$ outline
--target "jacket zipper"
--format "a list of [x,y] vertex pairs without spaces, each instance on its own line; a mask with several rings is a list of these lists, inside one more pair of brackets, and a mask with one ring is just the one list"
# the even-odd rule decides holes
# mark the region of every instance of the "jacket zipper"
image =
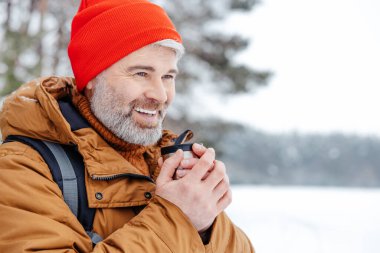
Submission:
[[122,174],[118,174],[105,176],[93,175],[90,177],[94,180],[104,181],[108,181],[120,178],[125,177],[136,179],[144,179],[149,181],[153,183],[154,183],[154,180],[151,178],[147,176],[135,174],[129,173],[124,173]]

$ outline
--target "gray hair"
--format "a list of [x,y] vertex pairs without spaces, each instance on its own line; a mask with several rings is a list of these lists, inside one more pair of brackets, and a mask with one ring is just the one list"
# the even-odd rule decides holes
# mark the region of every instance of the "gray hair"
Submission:
[[175,51],[177,60],[180,60],[181,58],[185,53],[185,49],[182,44],[174,40],[170,39],[166,39],[164,40],[158,41],[151,44],[153,46],[157,46],[166,47]]

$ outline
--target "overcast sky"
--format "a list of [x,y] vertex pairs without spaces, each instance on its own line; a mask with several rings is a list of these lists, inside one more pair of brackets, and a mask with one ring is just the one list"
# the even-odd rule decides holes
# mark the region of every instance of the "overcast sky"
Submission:
[[239,61],[246,62],[257,69],[272,70],[275,74],[268,88],[263,88],[253,96],[249,95],[237,97],[222,103],[217,103],[213,109],[224,117],[246,123],[266,131],[279,132],[297,131],[302,132],[328,132],[335,131],[360,134],[380,134],[380,0],[262,0],[263,3],[248,15],[234,15],[228,21],[225,27],[230,31],[241,30],[243,34],[252,38],[251,47],[238,56]]

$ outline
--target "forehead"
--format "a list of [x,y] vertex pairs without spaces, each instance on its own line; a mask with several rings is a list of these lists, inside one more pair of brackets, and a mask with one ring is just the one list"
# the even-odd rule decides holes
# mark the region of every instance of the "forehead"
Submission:
[[156,67],[167,67],[172,68],[177,66],[176,52],[172,49],[165,47],[157,45],[149,45],[139,49],[126,56],[114,64],[119,64],[124,66],[127,65],[137,64],[152,65]]

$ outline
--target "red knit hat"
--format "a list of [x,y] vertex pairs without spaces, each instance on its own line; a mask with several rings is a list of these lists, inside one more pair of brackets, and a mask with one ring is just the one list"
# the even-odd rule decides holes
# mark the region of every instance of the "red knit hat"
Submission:
[[95,77],[101,72],[122,58],[134,51],[155,42],[166,39],[172,39],[182,44],[181,38],[170,19],[162,8],[146,0],[82,0],[79,9],[72,22],[71,39],[68,49],[68,53],[76,80],[76,84],[79,91],[82,91],[89,81]]

